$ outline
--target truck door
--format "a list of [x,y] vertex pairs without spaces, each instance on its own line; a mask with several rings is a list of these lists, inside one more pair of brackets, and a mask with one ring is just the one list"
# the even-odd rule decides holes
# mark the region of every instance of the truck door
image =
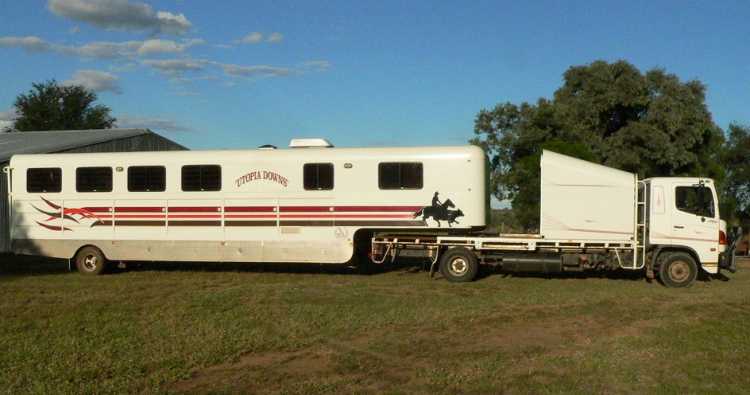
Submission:
[[719,222],[715,193],[710,183],[692,183],[688,182],[682,183],[674,183],[673,195],[674,199],[674,205],[671,216],[672,227],[671,232],[672,244],[691,247],[698,255],[702,264],[718,264],[718,244]]

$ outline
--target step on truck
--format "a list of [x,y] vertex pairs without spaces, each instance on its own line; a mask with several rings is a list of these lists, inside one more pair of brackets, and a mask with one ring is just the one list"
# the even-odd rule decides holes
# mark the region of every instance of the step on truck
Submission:
[[700,271],[715,275],[722,269],[735,272],[734,253],[736,241],[728,243],[726,223],[720,219],[715,184],[711,179],[688,177],[658,177],[639,180],[635,174],[592,163],[545,150],[541,157],[541,191],[540,228],[538,234],[473,234],[469,235],[384,232],[375,234],[372,240],[370,256],[374,262],[381,263],[401,257],[424,257],[430,260],[430,274],[439,271],[448,281],[463,282],[474,280],[481,265],[499,266],[503,271],[550,273],[596,270],[621,270],[640,271],[650,279],[657,278],[667,287],[685,287],[694,283]]

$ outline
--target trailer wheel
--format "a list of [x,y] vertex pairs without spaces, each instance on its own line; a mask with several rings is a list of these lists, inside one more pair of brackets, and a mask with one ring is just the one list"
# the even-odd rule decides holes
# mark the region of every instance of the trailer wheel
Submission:
[[697,277],[698,273],[697,265],[694,259],[690,254],[682,252],[670,253],[661,261],[659,269],[659,278],[666,287],[673,288],[687,287],[691,285]]
[[106,268],[107,264],[106,258],[105,258],[103,253],[97,248],[92,246],[88,246],[83,248],[76,254],[75,259],[76,267],[80,273],[88,275],[98,275],[103,273]]
[[474,280],[479,270],[479,266],[477,258],[473,251],[462,247],[452,248],[446,251],[441,258],[440,263],[440,271],[443,277],[452,282],[468,282]]

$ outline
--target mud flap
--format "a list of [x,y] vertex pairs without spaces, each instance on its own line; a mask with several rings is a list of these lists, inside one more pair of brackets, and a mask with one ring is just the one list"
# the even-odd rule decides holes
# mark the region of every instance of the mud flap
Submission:
[[724,252],[720,254],[719,261],[719,265],[720,269],[727,270],[732,273],[736,273],[736,248],[738,243],[742,237],[742,232],[741,228],[737,228],[733,235],[732,239]]

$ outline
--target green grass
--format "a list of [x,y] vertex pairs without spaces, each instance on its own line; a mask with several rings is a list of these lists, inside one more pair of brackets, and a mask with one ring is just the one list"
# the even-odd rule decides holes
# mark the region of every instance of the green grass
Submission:
[[202,392],[295,393],[496,393],[500,392],[543,393],[657,392],[662,393],[745,393],[750,386],[750,376],[744,372],[750,352],[750,267],[724,280],[701,281],[688,289],[668,289],[638,277],[547,277],[491,275],[469,284],[454,284],[403,268],[372,275],[356,275],[343,268],[276,269],[254,265],[149,265],[144,268],[94,278],[67,272],[65,264],[2,262],[0,266],[0,391],[15,393]]

